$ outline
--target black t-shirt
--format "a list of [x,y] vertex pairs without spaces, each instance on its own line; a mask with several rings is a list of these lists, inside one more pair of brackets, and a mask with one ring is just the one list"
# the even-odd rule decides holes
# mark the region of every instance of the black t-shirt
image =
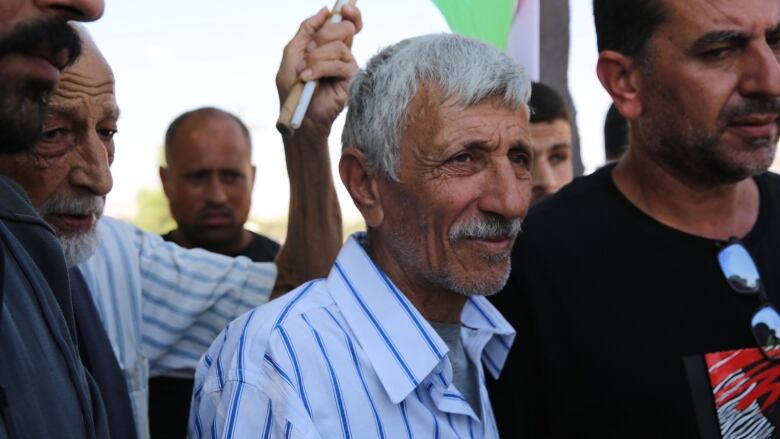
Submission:
[[[663,225],[636,208],[618,190],[611,177],[612,165],[576,181],[533,209],[513,250],[512,273],[507,286],[493,301],[519,332],[499,382],[488,382],[502,437],[556,437],[685,438],[717,436],[721,427],[728,438],[735,430],[755,432],[744,437],[761,437],[758,431],[769,432],[776,416],[774,386],[780,387],[780,366],[763,361],[750,331],[750,318],[760,305],[758,297],[738,295],[727,284],[717,262],[718,242],[687,234]],[[780,305],[780,272],[777,257],[780,253],[780,176],[768,173],[756,178],[760,192],[760,209],[757,223],[743,241],[755,260],[771,301]]]
[[[252,235],[252,239],[247,247],[246,247],[236,254],[227,255],[230,256],[245,256],[255,262],[273,262],[280,248],[279,244],[271,239],[259,234],[249,231]],[[166,241],[173,242],[172,235],[172,231],[160,236]]]
[[[186,437],[187,423],[194,379],[161,376],[149,379],[150,398],[149,410],[150,434],[152,438],[161,438],[170,439]],[[256,262],[273,262],[280,248],[279,244],[265,236],[250,232],[254,237],[248,246],[238,253],[230,256],[245,256]],[[165,241],[172,241],[171,232],[161,236]]]

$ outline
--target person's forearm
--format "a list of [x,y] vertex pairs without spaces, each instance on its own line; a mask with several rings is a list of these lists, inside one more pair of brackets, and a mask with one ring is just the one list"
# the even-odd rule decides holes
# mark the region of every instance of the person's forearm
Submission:
[[308,280],[327,276],[332,265],[343,242],[341,212],[334,185],[326,136],[310,135],[302,130],[293,136],[284,138],[285,153],[290,186],[290,198],[287,237],[276,259],[278,275],[272,296],[274,298],[289,291]]

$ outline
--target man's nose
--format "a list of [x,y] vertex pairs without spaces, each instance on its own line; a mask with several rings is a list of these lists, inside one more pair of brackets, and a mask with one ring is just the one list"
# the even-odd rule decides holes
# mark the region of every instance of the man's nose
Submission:
[[552,168],[544,161],[544,157],[540,157],[539,160],[535,161],[532,168],[533,190],[540,193],[549,194],[554,190],[554,177]]
[[530,171],[525,173],[528,175],[519,175],[515,165],[506,160],[502,160],[491,167],[488,179],[485,183],[484,192],[479,201],[479,207],[482,211],[496,214],[508,219],[525,218],[530,201],[531,185]]
[[749,52],[751,56],[744,62],[739,86],[741,95],[747,97],[753,96],[760,97],[776,98],[780,97],[780,63],[776,52],[768,44],[764,45],[763,44]]
[[71,172],[71,183],[75,186],[89,191],[89,192],[99,196],[104,196],[109,193],[113,185],[113,181],[110,169],[110,152],[97,133],[94,132],[82,139],[77,146],[79,149],[78,162]]
[[207,183],[205,194],[206,201],[211,204],[225,204],[228,198],[223,184],[218,173],[212,173]]
[[84,22],[96,20],[101,17],[104,11],[104,0],[35,0],[38,8],[46,12],[55,14],[65,20],[85,21]]

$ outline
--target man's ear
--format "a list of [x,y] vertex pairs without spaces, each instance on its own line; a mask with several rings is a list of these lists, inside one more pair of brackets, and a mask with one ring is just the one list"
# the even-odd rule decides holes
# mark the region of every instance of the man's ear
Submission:
[[253,165],[251,167],[251,181],[250,188],[253,188],[256,177],[256,167],[257,166]]
[[358,209],[361,213],[368,227],[376,228],[384,222],[384,213],[378,186],[377,178],[368,166],[366,157],[363,152],[353,147],[343,149],[339,165],[339,173],[342,181]]
[[640,96],[641,73],[639,64],[632,59],[615,51],[605,50],[600,53],[597,65],[597,74],[603,86],[611,96],[617,109],[626,119],[631,120],[635,119],[641,115],[642,110]]
[[167,198],[170,198],[169,193],[168,174],[168,170],[165,166],[160,166],[159,169],[159,175],[162,185],[165,194]]

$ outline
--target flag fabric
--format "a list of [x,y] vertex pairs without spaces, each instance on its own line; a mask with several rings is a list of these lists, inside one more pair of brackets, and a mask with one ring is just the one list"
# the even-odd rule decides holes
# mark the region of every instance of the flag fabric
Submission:
[[506,50],[507,40],[511,27],[517,0],[433,0],[434,4],[439,8],[454,33],[484,41],[502,50]]
[[540,81],[540,0],[519,0],[507,44],[507,52],[509,56],[516,60],[519,64],[523,66],[532,81]]
[[532,81],[538,81],[540,76],[539,68],[540,46],[540,0],[433,0],[434,4],[438,7],[453,32],[486,42],[505,52],[523,66]]

